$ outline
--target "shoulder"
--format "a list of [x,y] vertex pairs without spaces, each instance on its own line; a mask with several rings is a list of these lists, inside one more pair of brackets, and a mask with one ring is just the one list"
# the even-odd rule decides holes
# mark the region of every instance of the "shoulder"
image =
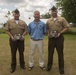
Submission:
[[64,17],[58,16],[58,19],[62,20],[66,20]]
[[52,20],[52,18],[50,18],[46,21],[48,22]]
[[11,19],[6,22],[14,22],[14,19]]
[[40,23],[44,25],[45,25],[45,22],[44,22],[40,20]]
[[26,22],[20,19],[20,22],[24,23]]
[[20,19],[19,21],[22,25],[23,24],[27,26],[26,22]]
[[46,22],[47,25],[52,19],[53,18],[49,18]]
[[11,25],[14,21],[14,19],[11,19],[7,21],[6,24],[7,25]]
[[28,24],[31,25],[35,22],[33,21]]

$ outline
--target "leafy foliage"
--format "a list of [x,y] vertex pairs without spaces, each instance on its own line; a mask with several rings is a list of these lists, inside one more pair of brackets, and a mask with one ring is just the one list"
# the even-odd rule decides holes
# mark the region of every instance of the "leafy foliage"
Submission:
[[42,18],[47,19],[51,17],[51,14],[47,13],[46,14],[42,14],[41,17]]
[[57,8],[58,6],[59,10],[62,10],[62,16],[64,16],[68,21],[69,22],[76,23],[76,0],[57,0]]

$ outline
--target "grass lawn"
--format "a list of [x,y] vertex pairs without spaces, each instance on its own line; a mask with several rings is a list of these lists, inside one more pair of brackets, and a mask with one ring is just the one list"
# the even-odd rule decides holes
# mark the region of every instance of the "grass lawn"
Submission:
[[[57,53],[55,49],[54,56],[54,57],[52,69],[50,72],[44,71],[43,71],[40,69],[38,63],[39,65],[38,61],[39,57],[38,59],[38,53],[36,49],[34,57],[35,62],[34,69],[32,71],[28,71],[28,67],[29,53],[29,41],[30,43],[29,38],[29,37],[27,34],[25,37],[25,53],[24,51],[26,66],[26,70],[22,70],[20,67],[19,62],[18,58],[19,59],[18,51],[17,54],[17,64],[16,71],[12,74],[10,72],[11,56],[11,54],[9,44],[9,39],[8,35],[4,34],[0,34],[0,75],[61,75],[59,74],[58,63]],[[65,37],[64,48],[64,52],[65,66],[65,75],[76,75],[76,35],[66,34],[63,36]],[[45,63],[45,67],[47,64],[47,51],[48,41],[47,36],[45,36],[44,41],[44,51]]]

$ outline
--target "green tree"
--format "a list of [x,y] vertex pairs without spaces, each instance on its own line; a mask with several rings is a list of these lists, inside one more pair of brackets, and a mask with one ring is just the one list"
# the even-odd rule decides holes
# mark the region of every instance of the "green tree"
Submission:
[[[4,16],[5,17],[6,17],[9,21],[10,17],[11,14],[9,10]],[[3,28],[6,24],[7,23],[3,23]]]
[[64,16],[68,21],[69,22],[76,23],[76,0],[55,0],[57,1],[57,5],[58,9],[62,11],[62,16]]
[[10,17],[11,14],[9,10],[6,15],[4,16],[8,18],[9,21]]
[[50,15],[49,12],[45,14],[43,14],[42,13],[41,18],[46,19],[50,18],[51,17],[51,13]]

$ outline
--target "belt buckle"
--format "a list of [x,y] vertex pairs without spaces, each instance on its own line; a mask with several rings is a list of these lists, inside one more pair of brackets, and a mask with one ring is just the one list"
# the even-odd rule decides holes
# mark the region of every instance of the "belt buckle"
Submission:
[[58,34],[57,31],[51,31],[50,37],[51,36],[52,38],[56,38]]
[[14,37],[15,40],[20,40],[21,39],[21,35],[19,34],[15,34]]

